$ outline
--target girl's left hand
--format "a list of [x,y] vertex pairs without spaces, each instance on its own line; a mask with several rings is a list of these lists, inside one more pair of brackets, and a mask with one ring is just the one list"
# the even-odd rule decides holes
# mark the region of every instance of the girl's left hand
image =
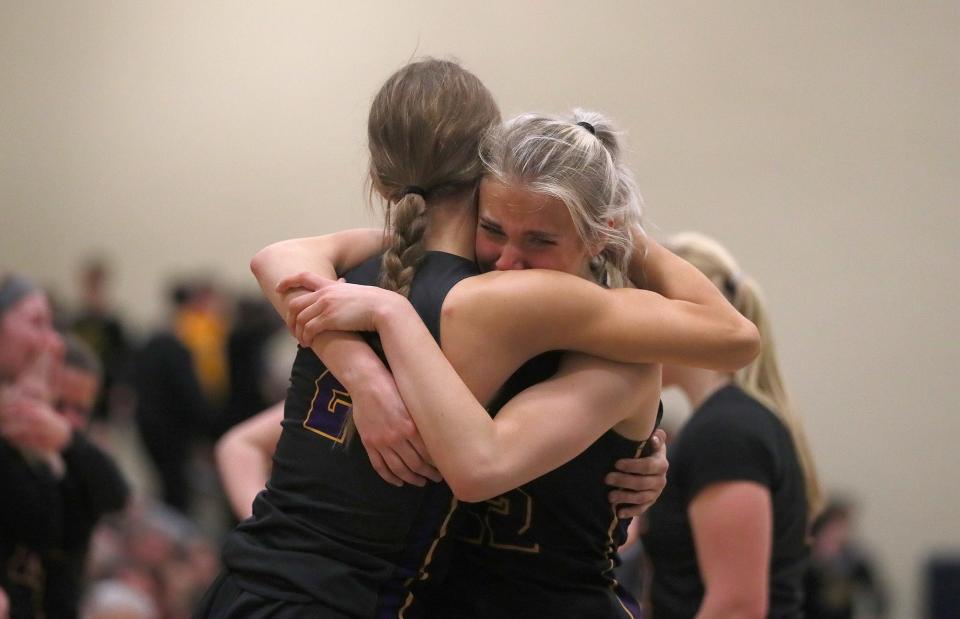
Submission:
[[293,288],[301,288],[313,291],[293,299],[290,304],[286,323],[302,346],[309,346],[316,335],[323,331],[333,330],[346,331],[375,331],[375,313],[385,305],[404,298],[396,293],[373,286],[358,285],[327,279],[311,273],[303,273],[282,280],[277,288],[281,293]]

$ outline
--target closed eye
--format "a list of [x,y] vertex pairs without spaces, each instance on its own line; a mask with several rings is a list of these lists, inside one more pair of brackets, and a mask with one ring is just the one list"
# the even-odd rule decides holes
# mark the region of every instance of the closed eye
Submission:
[[532,237],[528,240],[531,244],[539,246],[553,246],[558,245],[556,241],[552,239],[543,237]]
[[480,222],[480,228],[485,232],[492,235],[503,236],[503,231],[498,227],[484,222]]

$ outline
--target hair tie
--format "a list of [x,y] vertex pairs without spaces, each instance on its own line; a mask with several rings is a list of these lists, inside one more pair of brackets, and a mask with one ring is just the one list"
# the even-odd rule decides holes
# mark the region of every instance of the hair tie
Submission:
[[592,134],[590,135],[597,135],[594,127],[591,123],[584,121],[580,121],[575,124],[584,128]]
[[424,198],[426,197],[426,190],[419,186],[413,185],[404,187],[402,191],[402,196],[405,196],[409,194],[415,194],[420,196]]
[[724,280],[723,287],[728,296],[732,298],[736,296],[738,287],[744,276],[743,273],[738,271],[730,274]]

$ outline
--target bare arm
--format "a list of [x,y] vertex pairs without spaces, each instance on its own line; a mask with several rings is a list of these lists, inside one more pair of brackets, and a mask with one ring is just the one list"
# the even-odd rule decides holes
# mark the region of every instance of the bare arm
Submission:
[[[478,501],[495,496],[556,468],[582,451],[608,429],[623,423],[633,436],[646,438],[652,430],[659,397],[659,367],[604,362],[582,355],[567,355],[556,377],[529,388],[509,402],[493,421],[475,396],[476,391],[484,400],[492,394],[494,385],[468,387],[447,360],[408,301],[401,296],[374,287],[333,284],[321,290],[326,302],[342,300],[343,304],[333,303],[334,313],[325,317],[336,322],[336,311],[350,311],[352,300],[376,309],[369,327],[378,330],[398,385],[429,449],[450,487],[461,500]],[[631,420],[639,409],[645,412],[638,420]]]
[[[392,376],[369,346],[356,333],[330,332],[311,340],[310,347],[351,394],[353,402],[353,419],[374,468],[386,481],[398,485],[405,482],[423,486],[427,478],[438,480],[440,475],[429,462],[429,455],[398,393]],[[384,241],[383,230],[361,229],[344,231],[322,236],[288,240],[275,243],[258,252],[251,261],[251,268],[264,294],[281,316],[287,318],[290,300],[305,294],[306,290],[293,288],[278,292],[277,285],[282,279],[303,271],[315,272],[335,279],[337,275],[356,266],[382,249]]]
[[[251,261],[251,267],[264,295],[282,317],[287,318],[290,300],[308,292],[297,287],[278,292],[277,285],[285,278],[302,271],[312,271],[336,280],[337,273],[353,267],[381,249],[383,236],[380,230],[351,230],[323,236],[288,240],[275,243],[259,251]],[[381,361],[357,334],[327,333],[315,339],[311,347],[333,373],[348,389],[361,386],[362,382],[372,376],[381,377],[385,369]]]
[[703,601],[697,615],[699,619],[725,618],[748,619],[765,617],[767,613],[772,531],[772,510],[770,493],[766,487],[754,482],[734,481],[711,484],[696,495],[688,508],[699,567],[705,590]]
[[[526,389],[512,399],[492,419],[442,356],[433,363],[412,361],[418,355],[404,334],[396,341],[382,333],[385,348],[402,394],[438,467],[456,496],[464,501],[483,501],[517,487],[550,471],[574,458],[612,427],[619,426],[636,439],[646,438],[653,429],[659,397],[659,366],[623,364],[572,353],[566,354],[559,370],[554,377]],[[425,393],[417,387],[426,382],[436,386]]]
[[[719,348],[708,360],[710,369],[734,371],[746,365],[758,354],[760,344],[759,333],[755,326],[732,306],[714,284],[695,267],[671,252],[649,237],[643,237],[643,247],[634,252],[630,266],[630,275],[632,280],[672,301],[673,310],[684,311],[687,316],[712,319],[720,337],[728,336],[727,348]],[[688,364],[697,367],[703,365],[702,361],[693,356]],[[696,329],[697,323],[692,322],[688,327]]]
[[233,427],[217,441],[215,453],[218,470],[233,511],[240,520],[248,518],[252,515],[252,503],[257,494],[265,487],[270,475],[272,456],[281,433],[281,423],[283,418],[284,402],[280,402],[271,407]]
[[731,371],[751,361],[758,351],[759,339],[756,327],[732,308],[709,281],[692,266],[674,257],[680,264],[676,276],[704,281],[715,297],[706,303],[667,298],[653,291],[637,289],[604,289],[594,283],[565,273],[539,270],[488,273],[462,282],[452,291],[444,305],[444,316],[450,326],[443,332],[469,349],[481,350],[496,346],[510,346],[519,355],[529,355],[553,349],[575,350],[621,362],[660,362]]

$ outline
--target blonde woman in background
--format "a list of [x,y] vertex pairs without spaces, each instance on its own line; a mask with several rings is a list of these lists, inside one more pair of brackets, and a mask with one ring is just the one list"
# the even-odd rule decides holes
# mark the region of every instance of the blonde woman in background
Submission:
[[759,356],[749,365],[735,373],[669,365],[663,367],[663,385],[678,387],[690,401],[694,414],[670,444],[668,484],[660,499],[648,512],[648,530],[643,536],[644,547],[652,565],[651,605],[655,618],[802,617],[802,580],[808,552],[806,539],[809,524],[821,505],[821,490],[803,427],[790,402],[778,365],[764,302],[756,282],[743,274],[731,254],[714,240],[694,232],[675,236],[666,246],[703,272],[739,311],[757,326],[763,343]]

